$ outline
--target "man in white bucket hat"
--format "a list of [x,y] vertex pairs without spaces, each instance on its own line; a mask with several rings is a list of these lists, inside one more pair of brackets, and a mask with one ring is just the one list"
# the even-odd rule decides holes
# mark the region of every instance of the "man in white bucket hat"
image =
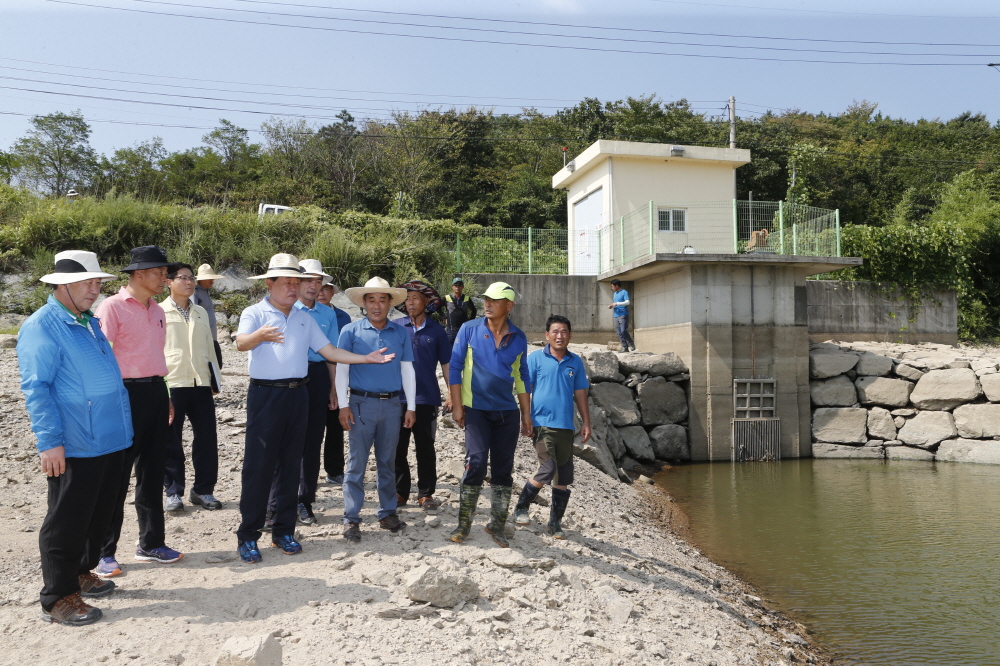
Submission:
[[237,350],[250,352],[249,363],[250,384],[247,397],[247,420],[240,506],[242,521],[237,531],[239,554],[243,562],[254,563],[262,559],[257,543],[264,525],[271,485],[277,471],[275,494],[275,518],[272,530],[272,544],[287,554],[301,553],[301,546],[294,538],[295,516],[303,448],[308,417],[308,351],[315,351],[328,362],[347,364],[380,364],[392,361],[394,354],[383,355],[385,348],[372,350],[365,355],[349,353],[334,346],[309,314],[294,307],[298,298],[300,281],[304,275],[297,258],[289,253],[272,256],[266,273],[250,279],[266,279],[268,293],[261,301],[245,309],[241,314],[236,341]]
[[87,604],[82,597],[100,597],[114,590],[115,582],[102,580],[90,572],[98,563],[104,539],[111,528],[128,449],[132,444],[133,431],[129,402],[116,358],[90,308],[100,293],[101,283],[115,277],[100,270],[95,253],[72,250],[55,255],[55,271],[40,279],[55,287],[46,304],[25,321],[18,336],[17,353],[25,404],[35,434],[43,472],[47,477],[48,510],[39,533],[43,586],[40,596],[43,621],[71,625],[86,625],[101,619],[102,611]]
[[204,263],[199,266],[195,276],[196,286],[190,301],[206,310],[216,353],[219,359],[219,367],[222,368],[222,359],[221,348],[218,342],[217,333],[217,319],[210,291],[216,279],[224,279],[224,276],[216,274],[212,269],[211,265]]
[[[349,453],[343,488],[344,502],[344,538],[354,542],[360,541],[360,513],[364,499],[364,477],[371,449],[375,450],[379,504],[377,515],[381,528],[397,533],[406,526],[396,515],[397,507],[395,468],[395,457],[400,427],[412,428],[415,422],[416,378],[413,366],[412,343],[409,334],[404,327],[388,320],[389,309],[405,301],[406,289],[391,287],[387,281],[379,277],[373,277],[364,286],[346,289],[346,295],[357,305],[365,309],[366,317],[349,323],[340,333],[339,346],[344,350],[363,354],[379,348],[386,348],[396,356],[394,362],[381,366],[351,368],[338,366],[336,379],[341,425],[349,434]],[[402,407],[399,397],[402,391],[406,399],[405,413],[401,415]]]

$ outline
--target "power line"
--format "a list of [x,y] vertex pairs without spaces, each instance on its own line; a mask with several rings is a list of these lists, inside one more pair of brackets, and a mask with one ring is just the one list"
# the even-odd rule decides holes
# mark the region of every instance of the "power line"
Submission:
[[753,6],[703,2],[699,1],[679,0],[651,0],[649,1],[667,4],[673,4],[692,5],[701,7],[706,6],[739,9],[754,9],[759,10],[804,13],[815,13],[851,16],[871,16],[897,18],[960,19],[998,19],[998,16],[960,16],[938,15],[914,15],[881,13],[855,12],[828,10]]
[[[981,63],[905,62],[885,61],[822,60],[818,59],[778,58],[711,54],[676,53],[656,51],[646,51],[566,45],[476,39],[435,35],[422,35],[308,25],[299,25],[210,16],[183,14],[122,7],[112,7],[68,0],[47,0],[52,3],[163,16],[167,16],[271,27],[281,27],[352,34],[358,34],[453,42],[566,50],[637,55],[654,55],[659,56],[771,62],[791,62],[819,64],[869,65],[919,67],[955,67],[980,65]],[[948,57],[973,57],[952,55]]]

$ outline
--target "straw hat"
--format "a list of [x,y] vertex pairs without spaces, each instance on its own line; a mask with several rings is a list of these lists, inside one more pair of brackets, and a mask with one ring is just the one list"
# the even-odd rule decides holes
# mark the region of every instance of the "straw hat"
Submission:
[[291,254],[279,253],[270,258],[269,265],[266,273],[261,275],[252,276],[248,279],[261,279],[283,277],[303,278],[303,273],[297,258]]
[[322,265],[319,260],[311,259],[303,259],[299,261],[300,267],[306,275],[324,278],[322,279],[325,284],[327,279],[333,280],[331,276],[322,270]]
[[225,279],[225,277],[221,275],[215,274],[210,264],[204,263],[198,267],[197,275],[195,277],[196,281],[206,280]]
[[50,284],[67,284],[97,278],[106,281],[117,279],[114,275],[101,271],[96,254],[88,251],[67,250],[56,254],[54,258],[55,262],[55,272],[40,277],[40,281]]
[[384,293],[389,295],[391,299],[391,306],[395,306],[403,302],[406,297],[407,290],[402,288],[394,288],[384,279],[376,276],[367,281],[363,287],[352,287],[347,289],[345,293],[352,302],[360,307],[364,307],[363,299],[366,294],[373,293]]

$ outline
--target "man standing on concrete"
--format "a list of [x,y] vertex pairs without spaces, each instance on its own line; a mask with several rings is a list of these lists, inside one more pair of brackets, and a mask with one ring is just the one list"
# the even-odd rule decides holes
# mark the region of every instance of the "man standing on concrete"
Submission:
[[[339,409],[332,409],[327,413],[326,432],[323,450],[323,462],[327,483],[338,485],[343,485],[344,475],[344,431],[339,419]],[[333,305],[331,300],[335,294],[340,292],[339,287],[332,283],[332,278],[324,278],[324,284],[318,296],[317,301],[332,308],[337,318],[338,329],[342,330],[347,324],[351,323],[351,316],[346,311]]]
[[445,297],[446,304],[445,321],[449,339],[453,344],[461,325],[476,318],[476,309],[471,297],[464,295],[464,280],[460,277],[455,277],[452,282],[452,293]]
[[249,366],[250,384],[247,396],[247,420],[240,506],[242,521],[237,531],[239,555],[244,563],[256,563],[262,559],[257,543],[264,525],[271,486],[277,470],[275,518],[272,530],[272,544],[287,554],[301,553],[302,547],[294,538],[296,502],[301,475],[302,450],[308,419],[308,350],[314,350],[327,361],[346,364],[391,362],[393,355],[382,356],[383,349],[376,349],[363,356],[346,352],[334,346],[309,314],[295,307],[303,274],[296,256],[278,253],[272,257],[266,273],[252,278],[266,280],[268,295],[242,312],[236,340],[237,350],[250,352]]
[[620,280],[614,279],[611,283],[613,294],[613,303],[607,307],[613,310],[613,314],[616,332],[621,342],[622,351],[627,352],[636,350],[635,345],[629,333],[629,314],[628,307],[630,304],[630,299],[629,292],[622,287]]
[[526,359],[527,341],[525,334],[508,320],[514,306],[515,292],[509,284],[496,281],[484,293],[484,319],[467,322],[460,330],[453,347],[449,376],[453,408],[453,419],[458,426],[466,429],[466,470],[461,483],[458,525],[448,538],[459,543],[468,537],[479,495],[489,467],[491,475],[491,520],[485,529],[502,548],[509,546],[504,530],[512,491],[512,472],[518,435],[528,436],[532,433]]
[[210,265],[206,263],[199,266],[196,277],[197,285],[191,299],[193,304],[200,306],[207,312],[213,342],[219,362],[219,369],[223,365],[221,348],[218,342],[216,313],[210,291],[216,279],[223,279],[223,276],[215,274]]
[[[415,280],[399,285],[406,290],[405,311],[410,316],[396,321],[407,330],[412,343],[414,359],[413,365],[416,377],[416,400],[415,421],[412,428],[403,426],[400,431],[395,460],[397,501],[399,505],[406,505],[410,494],[412,481],[408,459],[411,431],[413,436],[417,466],[418,504],[427,511],[437,511],[438,505],[433,497],[437,476],[435,444],[438,412],[441,405],[441,393],[437,378],[436,367],[440,364],[443,378],[447,386],[452,346],[444,329],[427,316],[440,308],[442,301],[437,292],[424,282]],[[450,391],[445,408],[451,407]]]
[[548,532],[557,539],[566,539],[560,524],[572,492],[568,487],[573,481],[574,404],[580,412],[582,423],[580,435],[582,443],[589,440],[591,431],[587,393],[589,383],[581,358],[567,349],[571,336],[571,322],[562,315],[551,315],[546,322],[546,347],[528,357],[527,365],[532,394],[531,415],[534,432],[536,453],[540,464],[537,473],[525,485],[515,508],[515,522],[519,524],[531,524],[527,509],[545,483],[553,485]]
[[94,252],[64,251],[55,255],[55,271],[40,280],[55,287],[46,304],[25,321],[18,336],[17,353],[25,404],[37,442],[42,470],[48,478],[48,510],[39,533],[43,586],[40,596],[43,621],[78,626],[92,623],[102,618],[102,611],[85,603],[82,597],[102,597],[115,589],[115,582],[98,579],[91,571],[98,563],[101,549],[112,523],[128,449],[132,442],[132,427],[128,399],[116,359],[90,308],[99,295],[101,283],[115,277],[101,271]]
[[190,264],[176,264],[167,275],[167,285],[171,295],[162,302],[166,325],[165,352],[169,371],[166,379],[174,412],[174,419],[167,451],[164,480],[165,511],[182,511],[185,486],[185,458],[182,439],[185,417],[190,420],[193,436],[191,447],[194,479],[189,500],[207,510],[222,509],[222,503],[213,496],[218,474],[218,448],[214,396],[219,390],[217,380],[220,363],[212,339],[209,316],[204,308],[193,303],[192,296],[195,290],[195,277]]
[[164,310],[152,297],[163,292],[167,274],[175,265],[168,261],[165,251],[157,246],[143,246],[131,250],[132,263],[121,270],[129,275],[128,283],[116,294],[106,298],[96,310],[102,330],[112,345],[128,393],[134,432],[133,444],[128,451],[113,523],[108,535],[96,573],[104,577],[119,575],[122,569],[115,556],[124,518],[124,511],[133,465],[136,479],[135,506],[139,524],[139,545],[135,554],[136,560],[171,563],[181,560],[183,554],[166,546],[164,512],[162,496],[167,450],[170,441],[173,409],[165,379],[168,373],[164,352],[166,330]]
[[[362,287],[349,288],[346,293],[353,303],[365,309],[366,316],[346,326],[340,335],[339,345],[343,350],[364,353],[374,349],[385,348],[395,356],[395,361],[382,366],[349,368],[343,365],[337,368],[337,386],[341,425],[349,434],[349,455],[343,489],[344,501],[344,538],[354,542],[360,541],[360,513],[364,499],[364,477],[370,453],[374,446],[379,504],[377,515],[381,528],[397,533],[406,526],[396,515],[395,458],[401,420],[403,428],[412,428],[415,420],[415,404],[416,382],[413,366],[413,352],[409,335],[404,327],[388,320],[389,309],[406,298],[406,289],[392,288],[383,278],[373,277]],[[406,401],[404,414],[399,399],[401,391]]]

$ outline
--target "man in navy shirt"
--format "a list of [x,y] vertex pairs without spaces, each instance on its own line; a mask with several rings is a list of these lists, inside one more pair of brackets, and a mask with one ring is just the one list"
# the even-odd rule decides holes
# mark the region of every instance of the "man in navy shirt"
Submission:
[[581,443],[590,439],[591,430],[587,396],[589,384],[581,358],[567,349],[571,336],[571,322],[562,315],[552,315],[547,319],[545,336],[548,344],[541,350],[529,355],[527,363],[531,392],[531,417],[534,430],[535,446],[540,465],[534,477],[526,482],[515,509],[515,523],[529,525],[528,507],[545,483],[552,484],[552,497],[548,530],[556,539],[565,539],[560,525],[571,493],[567,486],[573,482],[574,403],[581,413]]
[[[395,322],[405,327],[413,343],[414,367],[416,378],[416,419],[412,428],[401,427],[395,461],[397,499],[399,506],[407,503],[411,489],[412,479],[407,457],[411,432],[413,436],[416,456],[418,490],[417,503],[427,511],[437,511],[438,505],[433,497],[437,479],[435,444],[437,418],[441,402],[441,393],[437,379],[436,366],[440,364],[443,377],[447,385],[452,346],[443,327],[427,316],[441,307],[441,298],[433,288],[421,281],[411,281],[399,286],[408,292],[402,307],[409,316]],[[445,407],[451,408],[450,393]]]
[[609,309],[613,309],[613,314],[616,332],[621,342],[622,347],[622,351],[627,352],[636,350],[635,344],[630,335],[628,330],[629,324],[629,316],[628,307],[630,304],[630,299],[629,292],[622,287],[621,283],[618,279],[614,279],[611,283],[613,291],[613,303],[608,306]]
[[[395,484],[395,453],[400,427],[412,428],[415,418],[416,382],[413,367],[412,343],[404,327],[388,320],[389,307],[402,303],[406,295],[405,289],[393,288],[383,278],[373,277],[362,287],[349,288],[346,293],[354,303],[365,309],[366,317],[348,324],[340,334],[339,348],[356,353],[368,353],[361,350],[387,348],[395,357],[393,362],[377,367],[353,367],[338,365],[336,378],[341,424],[349,434],[349,455],[343,488],[344,502],[344,538],[350,541],[360,541],[360,513],[364,499],[364,477],[370,453],[375,448],[379,505],[377,516],[381,528],[397,533],[406,526],[396,515],[397,503]],[[405,395],[406,404],[404,413],[398,396]]]
[[[339,420],[339,408],[328,411],[326,426],[326,435],[323,450],[323,462],[327,482],[336,485],[342,485],[344,476],[344,432]],[[335,294],[340,292],[339,287],[332,283],[332,277],[327,277],[316,299],[320,303],[332,308],[336,316],[338,330],[343,330],[352,320],[349,313],[333,305],[332,299]]]

